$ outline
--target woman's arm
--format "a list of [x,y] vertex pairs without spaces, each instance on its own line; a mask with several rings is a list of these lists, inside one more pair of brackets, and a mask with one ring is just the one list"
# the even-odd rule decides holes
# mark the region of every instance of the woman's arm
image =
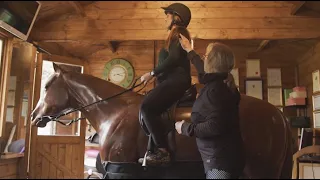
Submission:
[[161,73],[165,72],[177,66],[180,62],[180,56],[182,49],[178,40],[172,42],[169,48],[169,54],[167,58],[158,66],[153,70],[154,74],[157,75]]
[[223,103],[224,105],[223,100],[219,94],[220,93],[216,92],[211,91],[208,95],[209,100],[212,110],[210,114],[206,118],[205,116],[206,121],[201,123],[196,123],[198,124],[185,122],[182,125],[181,130],[182,134],[188,136],[194,136],[198,138],[207,138],[219,135],[228,131],[228,130],[224,113],[222,109]]
[[198,79],[201,84],[203,84],[203,80],[202,80],[205,74],[204,69],[204,63],[199,55],[193,50],[191,50],[190,52],[189,50],[187,57],[188,55],[188,58],[195,67],[198,73]]
[[201,58],[193,49],[190,42],[184,35],[180,34],[179,43],[180,41],[181,46],[188,54],[187,53],[188,58],[195,67],[198,73],[198,76],[199,82],[203,84],[202,81],[204,74],[205,76],[204,67],[204,63]]
[[225,128],[222,121],[223,121],[216,112],[214,112],[208,117],[207,118],[208,120],[202,123],[194,124],[195,123],[184,122],[181,129],[183,135],[190,136],[190,137],[194,136],[198,138],[206,138],[216,136],[221,134],[225,132]]

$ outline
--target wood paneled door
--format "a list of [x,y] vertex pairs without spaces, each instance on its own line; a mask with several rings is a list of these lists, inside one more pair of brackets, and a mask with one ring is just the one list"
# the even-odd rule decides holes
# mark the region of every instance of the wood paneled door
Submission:
[[[55,122],[51,122],[44,128],[31,127],[31,138],[30,145],[28,178],[45,179],[49,178],[52,179],[61,179],[78,178],[83,179],[84,175],[84,160],[85,138],[85,133],[86,121],[83,120],[73,124],[73,125],[65,127]],[[50,58],[38,52],[35,74],[34,96],[33,109],[36,105],[43,92],[44,86],[48,78],[54,71],[52,61],[59,63],[59,58],[50,60]],[[74,63],[78,61],[72,61],[72,63],[65,64],[65,60],[64,58],[62,67],[68,71],[77,71],[81,73],[86,71],[85,65],[80,60],[78,63]],[[76,113],[60,118],[63,121],[67,121],[81,115],[80,113]]]

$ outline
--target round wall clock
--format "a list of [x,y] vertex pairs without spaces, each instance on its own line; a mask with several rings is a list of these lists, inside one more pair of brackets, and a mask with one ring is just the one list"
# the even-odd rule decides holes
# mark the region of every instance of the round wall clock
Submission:
[[127,88],[130,86],[134,79],[134,71],[133,67],[129,61],[122,59],[118,58],[110,60],[106,63],[103,72],[103,79],[104,79],[120,86]]

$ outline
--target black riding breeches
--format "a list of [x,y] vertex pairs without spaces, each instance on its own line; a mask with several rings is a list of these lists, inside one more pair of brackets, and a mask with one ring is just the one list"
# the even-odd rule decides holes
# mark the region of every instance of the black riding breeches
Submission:
[[179,76],[174,76],[176,77],[171,77],[165,80],[160,83],[150,92],[146,96],[142,103],[141,107],[141,111],[143,118],[145,124],[152,138],[154,145],[159,148],[167,148],[167,143],[166,129],[165,125],[161,122],[161,114],[169,108],[177,101],[182,98],[185,92],[190,86],[190,82],[187,77]]

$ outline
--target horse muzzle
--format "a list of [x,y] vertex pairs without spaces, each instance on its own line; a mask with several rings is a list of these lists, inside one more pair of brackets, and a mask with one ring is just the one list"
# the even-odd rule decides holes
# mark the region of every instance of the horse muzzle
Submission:
[[48,117],[41,117],[36,119],[35,118],[32,122],[33,127],[34,126],[41,127],[41,128],[45,127],[48,122],[52,120]]

